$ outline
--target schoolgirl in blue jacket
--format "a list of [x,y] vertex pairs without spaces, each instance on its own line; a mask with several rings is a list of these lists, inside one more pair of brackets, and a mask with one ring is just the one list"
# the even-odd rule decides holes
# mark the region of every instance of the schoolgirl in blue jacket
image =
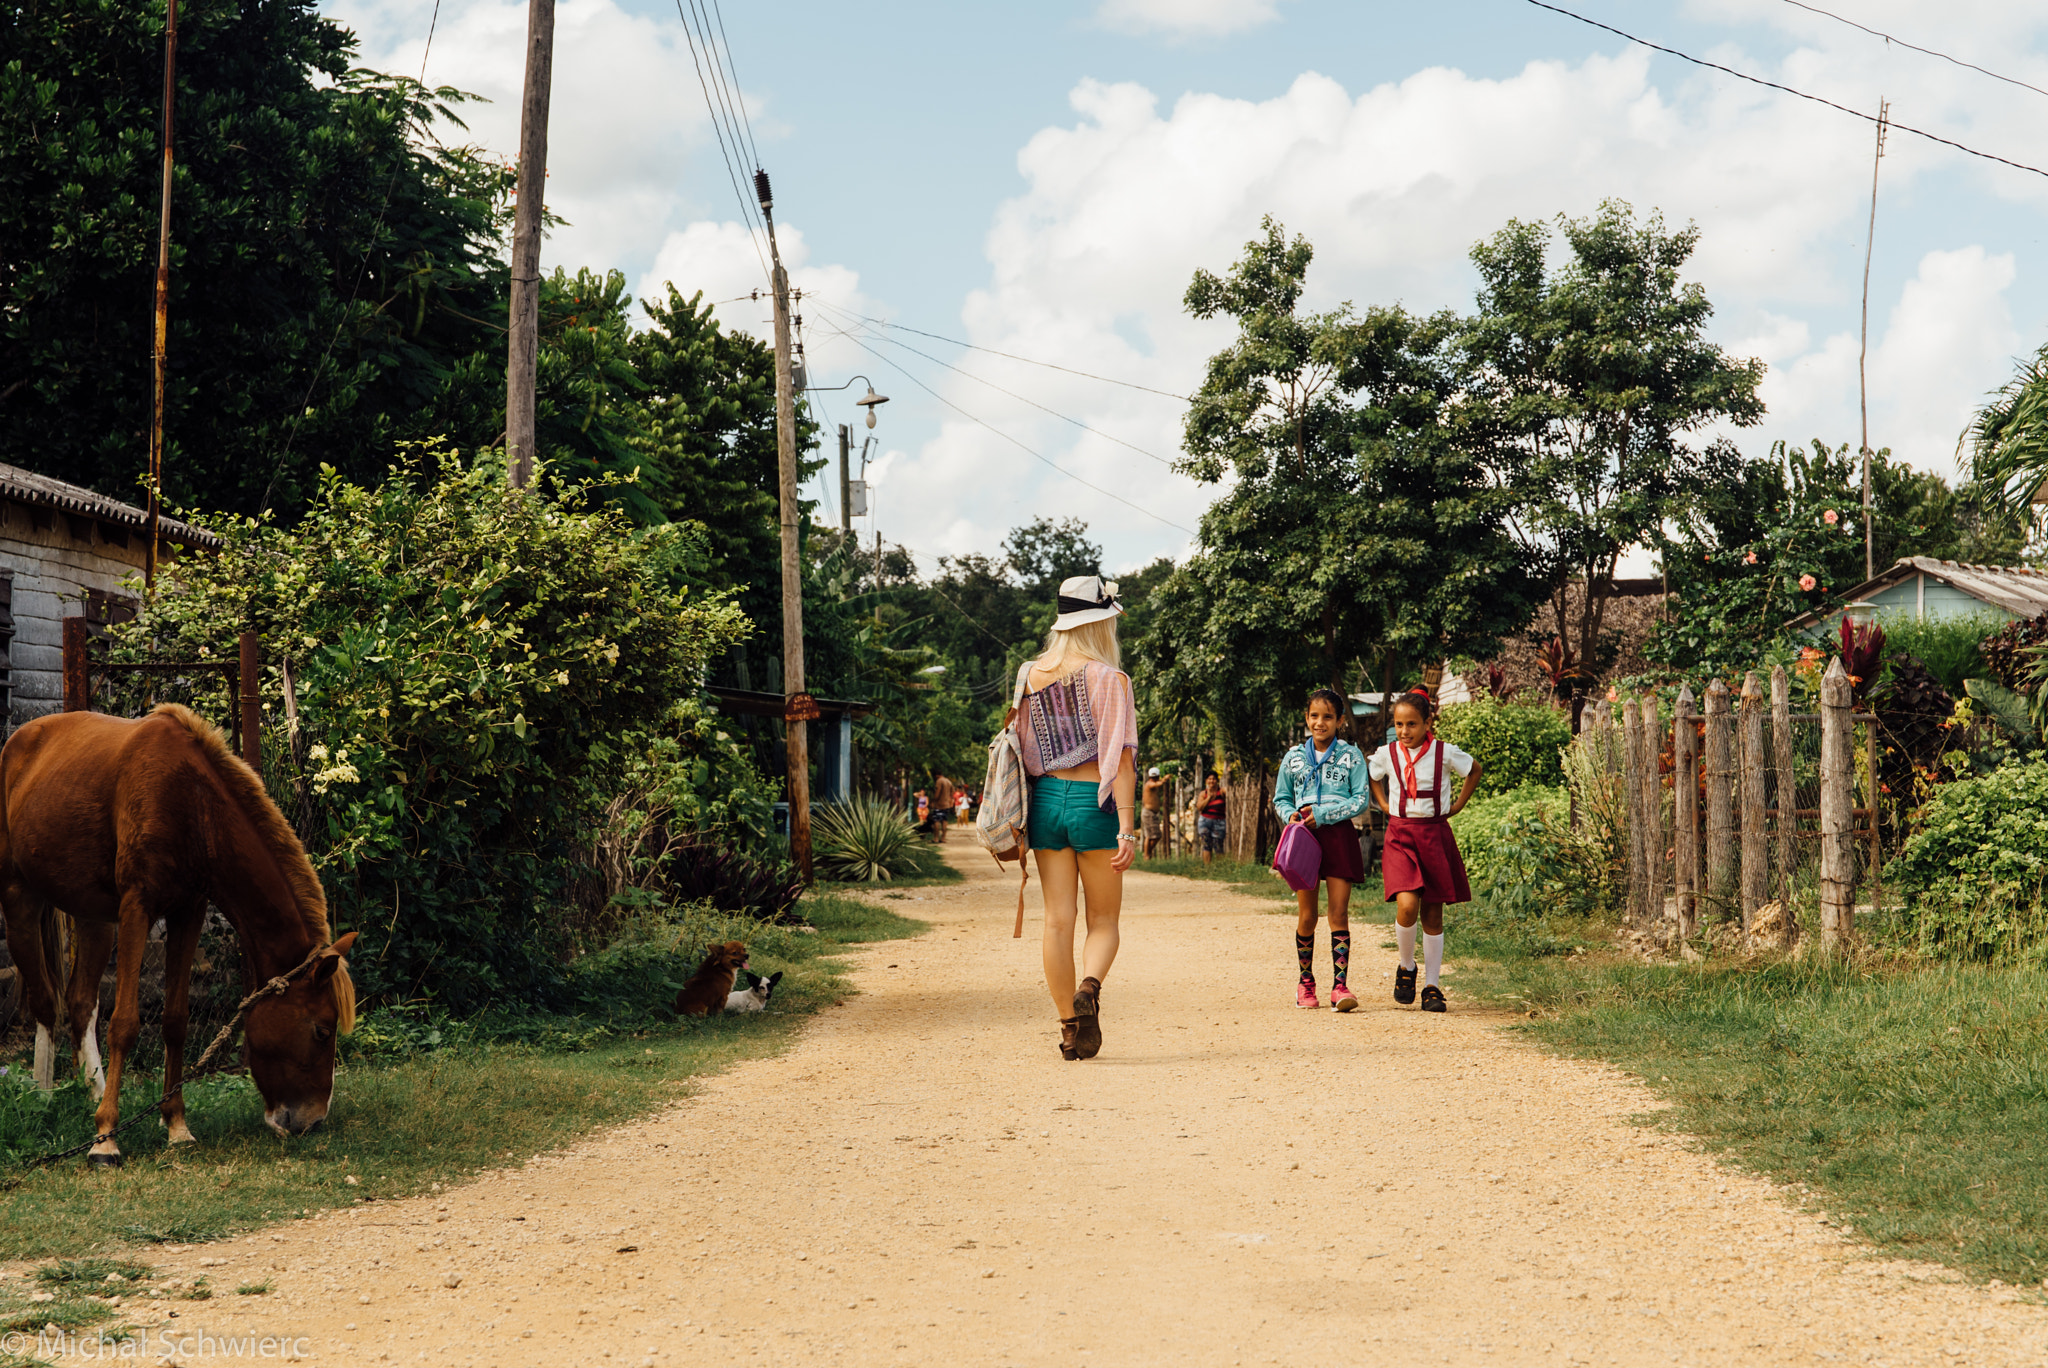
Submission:
[[[1322,852],[1321,875],[1327,885],[1333,984],[1329,1003],[1334,1011],[1350,1012],[1358,1003],[1347,983],[1349,950],[1348,905],[1352,885],[1364,878],[1361,842],[1350,820],[1367,809],[1372,801],[1367,759],[1357,747],[1334,736],[1348,703],[1335,690],[1323,688],[1310,695],[1305,721],[1308,738],[1283,756],[1276,781],[1274,805],[1283,822],[1304,824],[1312,831]],[[1313,966],[1315,931],[1318,919],[1318,888],[1312,887],[1297,894],[1299,908],[1295,940],[1299,972],[1296,1006],[1309,1009],[1320,1008]]]

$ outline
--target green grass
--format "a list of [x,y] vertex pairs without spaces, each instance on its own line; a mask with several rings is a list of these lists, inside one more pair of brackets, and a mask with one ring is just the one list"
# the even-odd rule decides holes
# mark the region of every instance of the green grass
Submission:
[[[1451,927],[1467,993],[1531,1016],[1520,1028],[1566,1053],[1609,1061],[1637,1075],[1673,1105],[1650,1123],[1693,1134],[1725,1158],[1785,1184],[1810,1186],[1823,1207],[1881,1252],[1941,1262],[1977,1278],[2032,1286],[2048,1276],[2048,971],[1892,961],[1644,964],[1605,953],[1597,927],[1578,926],[1592,953],[1531,953],[1527,939],[1486,927],[1483,915]],[[1569,940],[1549,927],[1537,934],[1539,945]]]
[[[246,1080],[234,1076],[188,1090],[189,1121],[201,1144],[171,1152],[153,1121],[121,1137],[127,1164],[119,1173],[91,1171],[78,1159],[23,1173],[19,1185],[0,1194],[0,1259],[78,1257],[145,1243],[198,1242],[332,1207],[411,1195],[569,1143],[587,1132],[635,1118],[688,1093],[693,1079],[738,1061],[777,1052],[789,1042],[803,1015],[844,998],[849,988],[833,952],[848,944],[920,934],[926,924],[847,896],[825,893],[800,904],[817,932],[712,919],[683,928],[692,944],[733,935],[747,940],[756,972],[785,971],[769,1014],[677,1020],[658,1010],[636,1022],[607,1017],[547,1019],[529,1030],[527,1018],[462,1022],[395,1013],[380,1027],[378,1013],[367,1013],[357,1035],[384,1033],[375,1049],[361,1050],[337,1072],[334,1110],[327,1124],[306,1137],[277,1138],[262,1123],[260,1098]],[[664,992],[662,975],[678,972],[655,956],[620,954],[609,971],[636,993]],[[63,1141],[90,1136],[90,1103],[81,1085],[61,1086],[52,1107],[71,1110],[52,1128]],[[124,1116],[154,1100],[153,1078],[124,1091]],[[0,1094],[26,1095],[21,1083],[0,1083]]]

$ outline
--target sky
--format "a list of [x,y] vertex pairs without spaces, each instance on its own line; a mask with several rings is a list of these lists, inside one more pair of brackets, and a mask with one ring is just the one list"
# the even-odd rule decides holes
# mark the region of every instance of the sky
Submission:
[[[1226,271],[1268,213],[1315,245],[1307,307],[1472,308],[1471,246],[1509,221],[1588,216],[1611,198],[1701,231],[1689,274],[1714,302],[1713,341],[1768,364],[1763,424],[1727,433],[1754,456],[1778,440],[1858,441],[1858,335],[1875,138],[1871,122],[1663,55],[1525,0],[1443,0],[1424,6],[1345,0],[1049,0],[1027,5],[732,3],[720,20],[752,147],[773,179],[779,244],[797,289],[808,370],[822,420],[856,424],[862,375],[885,395],[867,460],[872,512],[857,530],[912,549],[928,571],[939,556],[996,551],[1007,530],[1040,515],[1085,519],[1111,574],[1191,551],[1201,512],[1219,491],[1173,472],[1184,403],[1229,325],[1189,319],[1180,301],[1195,270]],[[770,335],[762,247],[717,137],[681,15],[712,0],[558,0],[548,206],[570,222],[547,241],[542,265],[622,270],[637,297],[704,292],[726,325]],[[1971,411],[2048,337],[2047,179],[1892,129],[1881,166],[1869,276],[1870,443],[1947,476]],[[1888,97],[1895,122],[2048,169],[2048,94],[2048,59],[2048,11],[1988,1],[1816,0],[1835,15],[1944,55],[1927,55],[1786,0],[1570,0],[1565,8],[1653,42],[1871,114]],[[359,34],[362,63],[486,97],[447,138],[514,153],[527,7],[514,1],[328,0],[326,10]],[[837,521],[836,474],[807,487]]]

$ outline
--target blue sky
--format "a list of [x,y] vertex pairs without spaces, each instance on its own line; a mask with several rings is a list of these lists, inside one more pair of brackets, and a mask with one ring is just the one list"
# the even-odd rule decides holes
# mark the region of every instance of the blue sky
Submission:
[[[1225,268],[1268,211],[1317,244],[1314,301],[1469,306],[1468,246],[1513,216],[1586,215],[1610,195],[1704,230],[1694,272],[1717,305],[1716,340],[1770,364],[1765,425],[1732,435],[1758,453],[1774,438],[1855,440],[1855,337],[1870,175],[1868,124],[1654,54],[1520,0],[1461,0],[1424,6],[1273,0],[1091,0],[1038,6],[727,4],[724,19],[796,282],[808,291],[805,337],[818,384],[867,373],[891,399],[878,429],[874,528],[925,556],[994,548],[1007,528],[1038,513],[1086,517],[1115,571],[1186,551],[1208,491],[1170,472],[1180,412],[1172,400],[856,323],[870,316],[1162,390],[1186,393],[1223,335],[1180,314],[1179,297],[1195,267]],[[761,270],[708,122],[676,9],[634,0],[561,0],[549,203],[573,223],[548,244],[548,263],[620,268],[641,295],[665,281],[727,301],[761,284]],[[2042,233],[2048,179],[1986,164],[1895,132],[1885,161],[1871,289],[1872,441],[1945,473],[1968,408],[2048,336]],[[2046,167],[2048,98],[1886,43],[1780,0],[1663,4],[1586,0],[1567,6],[1639,35],[1863,109],[1888,94],[1896,119]],[[443,0],[426,76],[494,97],[471,121],[477,142],[512,151],[525,7],[514,0]],[[2046,21],[2002,4],[1835,3],[1827,9],[2047,88]],[[360,32],[369,64],[417,72],[432,5],[411,0],[348,0],[329,9]],[[728,324],[764,330],[765,308],[743,299],[720,307]],[[891,336],[960,368],[952,372],[883,340]],[[827,397],[828,420],[852,419],[850,404]]]

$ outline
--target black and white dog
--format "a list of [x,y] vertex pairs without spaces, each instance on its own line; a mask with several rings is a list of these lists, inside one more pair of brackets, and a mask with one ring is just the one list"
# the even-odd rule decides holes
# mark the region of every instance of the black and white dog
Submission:
[[741,1013],[761,1012],[766,1009],[776,985],[783,975],[782,970],[768,976],[751,975],[752,981],[748,987],[733,991],[727,998],[725,1008],[726,1012]]

